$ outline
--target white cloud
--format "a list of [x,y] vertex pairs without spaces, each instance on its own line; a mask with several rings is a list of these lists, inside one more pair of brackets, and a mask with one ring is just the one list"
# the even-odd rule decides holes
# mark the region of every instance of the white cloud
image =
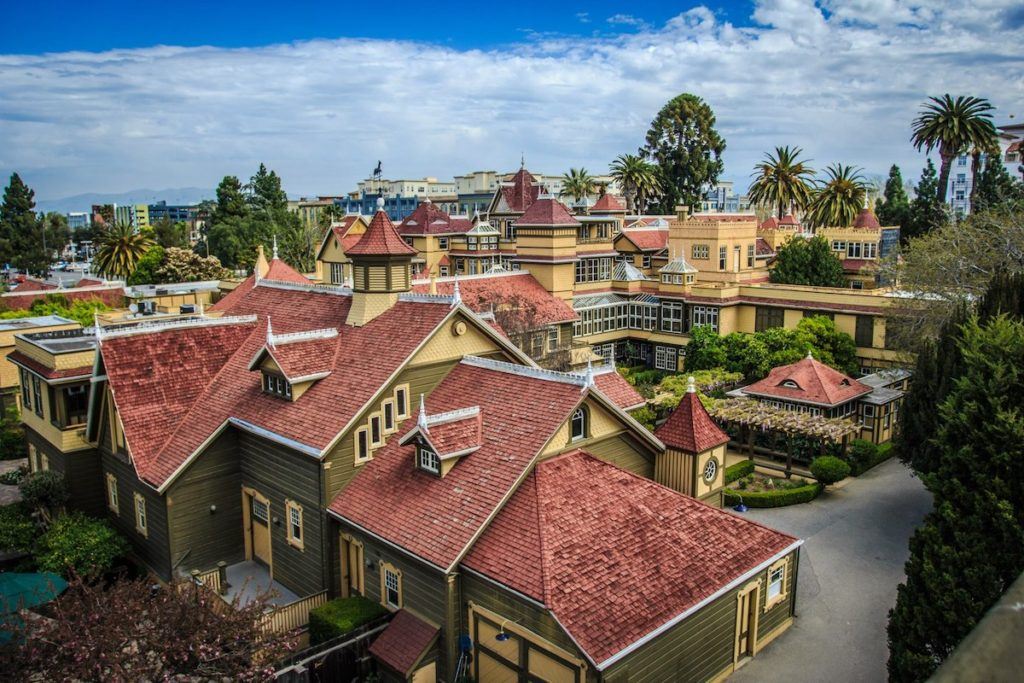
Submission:
[[342,193],[382,160],[388,176],[450,175],[476,169],[512,169],[524,151],[529,168],[552,174],[580,164],[598,173],[619,153],[637,149],[656,110],[678,92],[695,92],[711,102],[727,142],[726,176],[746,184],[752,165],[775,144],[800,145],[819,167],[840,160],[882,175],[894,161],[916,179],[924,162],[909,145],[909,124],[925,96],[950,92],[989,97],[999,108],[1001,121],[1024,112],[1024,59],[1011,20],[1014,0],[984,0],[973,7],[925,0],[828,0],[818,7],[805,0],[758,0],[753,15],[759,26],[737,26],[721,21],[706,6],[690,10],[660,27],[607,38],[543,37],[493,51],[462,51],[424,43],[372,40],[324,40],[246,49],[158,47],[97,53],[74,52],[33,56],[0,55],[0,173],[20,172],[47,199],[87,191],[121,191],[141,187],[214,186],[224,174],[249,175],[262,160],[281,174],[290,193]]
[[647,22],[642,19],[629,14],[618,13],[607,18],[607,22],[614,25],[629,26],[642,29],[647,29],[649,26]]

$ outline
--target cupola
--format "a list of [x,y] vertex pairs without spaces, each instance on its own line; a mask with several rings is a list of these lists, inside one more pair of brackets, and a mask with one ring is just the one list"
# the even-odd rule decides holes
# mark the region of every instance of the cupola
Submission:
[[352,262],[352,303],[346,323],[353,326],[365,325],[384,312],[397,302],[399,294],[411,290],[411,265],[417,251],[404,241],[383,209],[383,198],[377,198],[377,211],[365,232],[357,243],[347,250],[346,255]]

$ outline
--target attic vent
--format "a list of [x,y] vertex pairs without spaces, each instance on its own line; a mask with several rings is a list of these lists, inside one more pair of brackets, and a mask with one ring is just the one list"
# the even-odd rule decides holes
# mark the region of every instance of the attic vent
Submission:
[[782,386],[787,388],[800,389],[799,385],[793,380],[786,380],[782,382]]

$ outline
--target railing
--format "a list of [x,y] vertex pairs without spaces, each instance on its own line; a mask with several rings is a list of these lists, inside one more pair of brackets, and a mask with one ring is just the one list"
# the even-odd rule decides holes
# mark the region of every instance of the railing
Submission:
[[206,571],[192,570],[191,575],[192,580],[197,583],[208,587],[218,594],[223,595],[227,587],[226,574],[226,562],[220,562],[217,567]]
[[324,590],[275,609],[267,614],[263,625],[264,629],[276,632],[285,632],[290,631],[308,626],[309,620],[309,614],[311,610],[327,602],[327,591]]

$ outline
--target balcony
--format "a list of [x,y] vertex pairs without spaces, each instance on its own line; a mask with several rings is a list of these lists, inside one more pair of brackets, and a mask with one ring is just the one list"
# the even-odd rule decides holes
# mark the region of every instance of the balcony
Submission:
[[301,598],[271,578],[267,567],[250,560],[220,567],[204,572],[193,571],[192,580],[206,585],[218,593],[229,604],[233,604],[236,598],[239,606],[244,606],[255,600],[261,595],[268,595],[264,628],[278,632],[304,629],[308,624],[310,610],[327,602],[327,591],[323,590]]
[[297,601],[300,597],[279,583],[271,579],[268,569],[259,563],[249,560],[226,567],[227,587],[221,586],[225,599],[231,602],[238,596],[240,605],[245,605],[254,600],[260,595],[266,593],[270,594],[269,604],[277,607]]

